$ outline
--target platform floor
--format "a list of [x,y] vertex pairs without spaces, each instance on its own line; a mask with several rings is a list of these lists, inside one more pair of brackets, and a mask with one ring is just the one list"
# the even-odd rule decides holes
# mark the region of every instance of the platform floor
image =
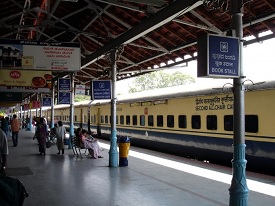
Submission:
[[[229,204],[229,190],[231,179],[231,168],[223,167],[175,156],[138,148],[132,146],[130,152],[128,159],[129,163],[128,167],[109,167],[109,146],[107,141],[100,140],[101,146],[106,149],[102,152],[103,159],[93,159],[85,154],[82,159],[74,155],[71,149],[65,149],[65,155],[57,155],[57,149],[55,145],[48,149],[45,156],[39,156],[37,141],[32,139],[33,133],[30,131],[21,130],[19,136],[19,143],[17,147],[12,147],[11,136],[9,139],[8,174],[22,181],[29,195],[26,199],[24,205],[29,206],[85,206],[89,205],[98,206],[196,206],[210,206],[219,205],[224,206]],[[275,177],[271,176],[267,176],[249,172],[247,175],[247,183],[250,190],[248,202],[248,206],[274,206],[275,202]]]

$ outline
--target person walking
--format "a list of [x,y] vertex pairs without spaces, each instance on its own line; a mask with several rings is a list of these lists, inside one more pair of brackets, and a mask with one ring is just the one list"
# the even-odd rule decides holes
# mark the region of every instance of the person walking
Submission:
[[8,151],[8,144],[6,135],[2,129],[0,129],[0,173],[4,174],[5,175],[6,175],[5,171],[6,167]]
[[15,115],[14,113],[13,118],[11,122],[12,139],[13,141],[13,147],[17,147],[18,143],[18,137],[20,128],[20,124],[16,114]]
[[36,129],[35,135],[38,141],[39,145],[39,149],[40,155],[44,155],[45,157],[46,147],[46,143],[48,135],[47,127],[45,123],[44,122],[44,118],[40,118],[39,122]]
[[64,143],[66,132],[66,130],[64,126],[63,125],[62,121],[58,121],[57,134],[57,142],[56,144],[58,149],[58,153],[56,154],[60,154],[60,150],[62,150],[62,154],[64,154]]

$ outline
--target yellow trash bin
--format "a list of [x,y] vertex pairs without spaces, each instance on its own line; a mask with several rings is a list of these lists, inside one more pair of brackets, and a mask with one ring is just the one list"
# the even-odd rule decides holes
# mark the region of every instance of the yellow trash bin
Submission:
[[130,145],[130,141],[129,137],[126,136],[126,137],[121,136],[119,139],[119,166],[128,166],[128,157]]

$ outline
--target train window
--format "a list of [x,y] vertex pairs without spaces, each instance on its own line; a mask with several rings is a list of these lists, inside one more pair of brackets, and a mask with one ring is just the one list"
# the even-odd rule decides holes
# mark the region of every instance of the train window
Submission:
[[163,127],[163,115],[157,115],[157,127]]
[[137,115],[133,115],[132,119],[133,123],[133,125],[137,125]]
[[174,115],[167,115],[167,127],[173,128],[174,126]]
[[77,121],[77,115],[75,115],[75,121]]
[[206,119],[207,121],[207,129],[210,130],[217,130],[217,116],[215,115],[207,115]]
[[128,115],[126,115],[126,125],[130,125],[130,116]]
[[105,115],[105,122],[107,125],[108,121],[108,115]]
[[148,115],[148,126],[154,126],[154,120],[153,115]]
[[245,115],[245,132],[257,133],[258,131],[258,116],[256,115]]
[[233,131],[233,115],[225,115],[224,118],[224,130],[227,131]]
[[124,125],[124,115],[120,115],[120,124]]
[[104,123],[104,117],[105,116],[101,115],[101,123]]
[[140,126],[145,126],[145,115],[140,115]]
[[178,118],[178,127],[181,128],[187,128],[187,124],[186,115],[179,115]]
[[192,115],[192,121],[191,119],[192,123],[192,129],[200,129],[201,127],[201,116],[199,115]]

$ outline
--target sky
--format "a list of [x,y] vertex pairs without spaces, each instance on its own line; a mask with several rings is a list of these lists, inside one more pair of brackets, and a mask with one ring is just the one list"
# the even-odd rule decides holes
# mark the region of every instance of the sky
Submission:
[[[244,73],[243,73],[246,78],[251,80],[255,83],[262,81],[271,80],[275,80],[275,38],[268,40],[259,43],[255,43],[247,46],[243,48],[243,69]],[[178,66],[174,69],[164,70],[164,71],[173,73],[174,72],[179,71],[185,74],[191,75],[195,79],[196,83],[206,83],[213,80],[209,78],[197,78],[197,61],[189,62],[187,67],[183,67],[179,68]],[[128,92],[129,86],[127,85],[131,84],[132,78],[127,80],[122,80],[117,82],[117,93],[123,94]]]

